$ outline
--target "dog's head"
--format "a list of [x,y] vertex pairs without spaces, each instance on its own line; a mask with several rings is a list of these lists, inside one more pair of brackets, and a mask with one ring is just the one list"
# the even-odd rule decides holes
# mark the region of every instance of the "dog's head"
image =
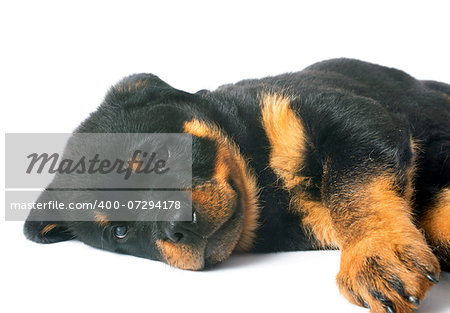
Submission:
[[[35,221],[30,217],[38,212],[33,211],[23,227],[27,238],[42,243],[50,243],[76,238],[92,246],[108,250],[163,261],[178,268],[196,270],[224,260],[235,250],[247,250],[251,248],[258,222],[257,193],[256,181],[238,147],[212,120],[213,109],[207,98],[175,89],[152,74],[137,74],[124,79],[110,90],[101,106],[86,120],[80,125],[76,132],[81,133],[187,133],[192,135],[192,183],[189,193],[192,203],[192,221],[134,221],[118,222],[110,219],[107,211],[96,213],[94,221],[84,222],[69,222]],[[56,199],[53,193],[46,189],[41,195],[39,201],[43,202]],[[175,157],[176,151],[166,151],[167,157]]]

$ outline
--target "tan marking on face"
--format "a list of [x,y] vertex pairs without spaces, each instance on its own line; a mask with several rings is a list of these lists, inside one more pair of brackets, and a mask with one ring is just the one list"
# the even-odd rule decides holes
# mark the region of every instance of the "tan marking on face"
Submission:
[[214,264],[219,263],[227,259],[231,254],[239,239],[238,235],[234,237],[232,235],[224,239],[222,238],[221,237],[218,241],[218,245],[217,243],[218,248],[207,258],[209,264]]
[[[184,124],[184,131],[200,138],[206,138],[216,141],[217,153],[215,164],[215,168],[214,179],[225,189],[231,188],[227,182],[230,178],[233,180],[240,192],[242,200],[243,211],[243,224],[239,239],[236,245],[236,251],[249,251],[253,245],[256,230],[259,226],[258,220],[259,214],[259,208],[257,196],[259,190],[257,186],[256,179],[250,169],[247,162],[242,155],[234,142],[227,136],[215,125],[195,119]],[[193,197],[196,197],[194,190]]]
[[433,203],[427,210],[426,215],[420,220],[420,225],[424,230],[428,239],[430,240],[433,245],[443,245],[447,246],[447,249],[450,249],[450,188],[445,188],[434,197]]
[[301,120],[290,107],[291,98],[284,95],[273,93],[267,93],[262,96],[261,104],[262,110],[262,124],[271,145],[270,160],[270,165],[274,172],[283,180],[285,188],[290,189],[302,183],[308,183],[308,179],[297,174],[302,168],[303,159],[307,141],[304,127]]
[[156,244],[162,256],[167,263],[173,266],[181,269],[190,270],[201,270],[204,266],[204,261],[199,250],[183,244],[178,244],[165,241],[161,240],[157,240]]
[[109,222],[109,221],[106,214],[100,212],[96,212],[94,213],[95,217],[94,218],[96,223],[101,226],[106,226]]
[[206,216],[209,222],[215,224],[221,224],[227,220],[232,214],[232,205],[234,204],[237,197],[236,193],[229,184],[223,181],[219,181],[216,183],[207,183],[192,189],[192,201],[196,206],[196,210],[201,216]]
[[134,174],[135,173],[142,169],[142,165],[143,163],[139,157],[134,158],[136,159],[130,158],[128,160],[128,166]]
[[54,229],[58,227],[58,225],[56,224],[47,224],[40,232],[41,236],[44,236],[49,232]]

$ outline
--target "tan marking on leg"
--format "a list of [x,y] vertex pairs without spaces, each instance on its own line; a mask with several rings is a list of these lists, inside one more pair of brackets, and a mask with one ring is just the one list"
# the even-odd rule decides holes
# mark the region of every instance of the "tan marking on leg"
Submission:
[[[320,248],[329,248],[333,249],[338,248],[339,244],[338,245],[339,240],[335,228],[334,223],[331,217],[329,208],[321,201],[310,200],[309,196],[297,190],[292,196],[290,203],[290,209],[296,210],[302,217],[302,223],[307,233],[313,238],[315,238]],[[323,176],[328,175],[329,164],[329,160],[327,159],[323,168]]]
[[[345,245],[358,240],[365,236],[369,236],[373,232],[390,232],[392,227],[392,220],[396,220],[398,225],[402,225],[406,228],[414,228],[410,216],[410,211],[409,203],[396,193],[393,178],[387,176],[383,176],[374,179],[366,184],[358,186],[348,186],[348,201],[342,201],[341,196],[337,196],[331,203],[326,204],[320,201],[309,200],[307,195],[301,193],[297,193],[292,196],[291,207],[300,212],[304,215],[302,221],[307,230],[311,231],[324,248],[335,248],[339,247],[343,248]],[[341,210],[347,212],[344,214],[337,214],[331,215],[332,210],[336,212]]]
[[[382,176],[373,179],[372,181],[360,186],[352,186],[355,188],[352,200],[347,203],[349,213],[340,218],[340,223],[336,221],[339,232],[344,240],[343,245],[351,244],[365,237],[374,236],[378,238],[383,234],[383,240],[392,241],[397,239],[401,240],[410,233],[413,238],[420,234],[413,224],[411,217],[411,210],[408,201],[399,196],[395,188],[394,178],[389,176]],[[344,225],[347,227],[340,227]]]
[[285,187],[289,189],[303,182],[307,179],[296,174],[302,169],[302,165],[306,143],[307,142],[304,127],[300,119],[290,107],[290,97],[274,93],[267,93],[262,96],[261,106],[262,108],[262,124],[271,145],[270,160],[270,166],[278,176],[283,180]]
[[433,245],[446,245],[450,250],[450,188],[446,188],[436,195],[432,205],[427,211],[425,215],[420,222],[420,226],[424,229],[427,237]]
[[385,233],[387,238],[401,238],[410,231],[418,233],[411,220],[411,209],[408,201],[399,195],[397,191],[395,177],[390,175],[384,175],[375,177],[363,184],[348,186],[348,201],[343,203],[339,197],[333,200],[332,206],[340,206],[341,210],[337,208],[332,211],[342,210],[345,214],[336,213],[333,217],[338,232],[344,246],[365,237],[380,233]]
[[47,224],[40,232],[41,236],[44,236],[49,232],[54,229],[58,227],[58,225],[56,224]]
[[349,192],[352,199],[341,208],[345,213],[333,218],[335,223],[342,250],[340,271],[337,277],[337,281],[342,294],[355,303],[362,299],[374,310],[384,309],[382,304],[368,291],[372,289],[377,291],[386,296],[391,301],[396,312],[409,312],[416,307],[394,289],[390,282],[396,279],[400,281],[407,295],[422,300],[432,284],[426,276],[430,273],[438,276],[440,271],[439,263],[421,233],[412,222],[410,205],[408,200],[399,195],[395,177],[387,175],[374,178],[362,186],[352,186]]
[[293,196],[290,204],[292,208],[302,213],[302,222],[309,235],[317,239],[321,248],[338,248],[338,238],[332,218],[331,219],[329,208],[319,201],[305,200],[306,196],[300,193]]
[[439,272],[439,265],[436,259],[426,244],[419,240],[418,242],[412,237],[406,236],[395,245],[381,231],[377,237],[372,236],[353,244],[342,251],[340,269],[337,280],[340,291],[350,302],[360,305],[366,302],[374,312],[385,312],[384,305],[371,294],[370,289],[378,292],[392,301],[393,309],[397,312],[411,312],[417,307],[398,293],[390,283],[396,280],[400,282],[406,295],[414,297],[419,300],[423,300],[428,289],[433,285],[426,277],[426,273],[419,268],[423,266],[432,273]]
[[258,219],[259,215],[259,207],[257,195],[259,191],[257,184],[256,179],[247,162],[234,142],[227,136],[215,125],[195,119],[184,124],[184,131],[198,137],[211,139],[216,142],[217,149],[217,153],[214,178],[226,187],[228,179],[232,179],[241,193],[244,213],[242,229],[239,240],[236,246],[236,251],[247,251],[251,249],[256,235],[255,232],[259,225]]

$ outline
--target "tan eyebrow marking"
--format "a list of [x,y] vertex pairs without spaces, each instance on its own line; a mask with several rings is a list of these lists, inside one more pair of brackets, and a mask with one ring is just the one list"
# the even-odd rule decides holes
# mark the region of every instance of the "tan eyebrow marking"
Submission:
[[109,219],[108,221],[106,214],[99,212],[95,212],[95,222],[99,225],[101,226],[105,226],[109,223]]

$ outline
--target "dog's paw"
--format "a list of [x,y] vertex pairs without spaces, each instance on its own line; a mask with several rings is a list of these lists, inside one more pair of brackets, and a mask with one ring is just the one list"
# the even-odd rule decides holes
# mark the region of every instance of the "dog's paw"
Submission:
[[337,277],[337,281],[340,291],[350,302],[370,309],[371,313],[386,313],[402,313],[411,312],[418,306],[433,283],[437,283],[440,271],[438,261],[421,236],[418,234],[412,238],[403,239],[399,242],[395,240],[388,241],[370,238],[348,246],[342,250],[340,271]]

